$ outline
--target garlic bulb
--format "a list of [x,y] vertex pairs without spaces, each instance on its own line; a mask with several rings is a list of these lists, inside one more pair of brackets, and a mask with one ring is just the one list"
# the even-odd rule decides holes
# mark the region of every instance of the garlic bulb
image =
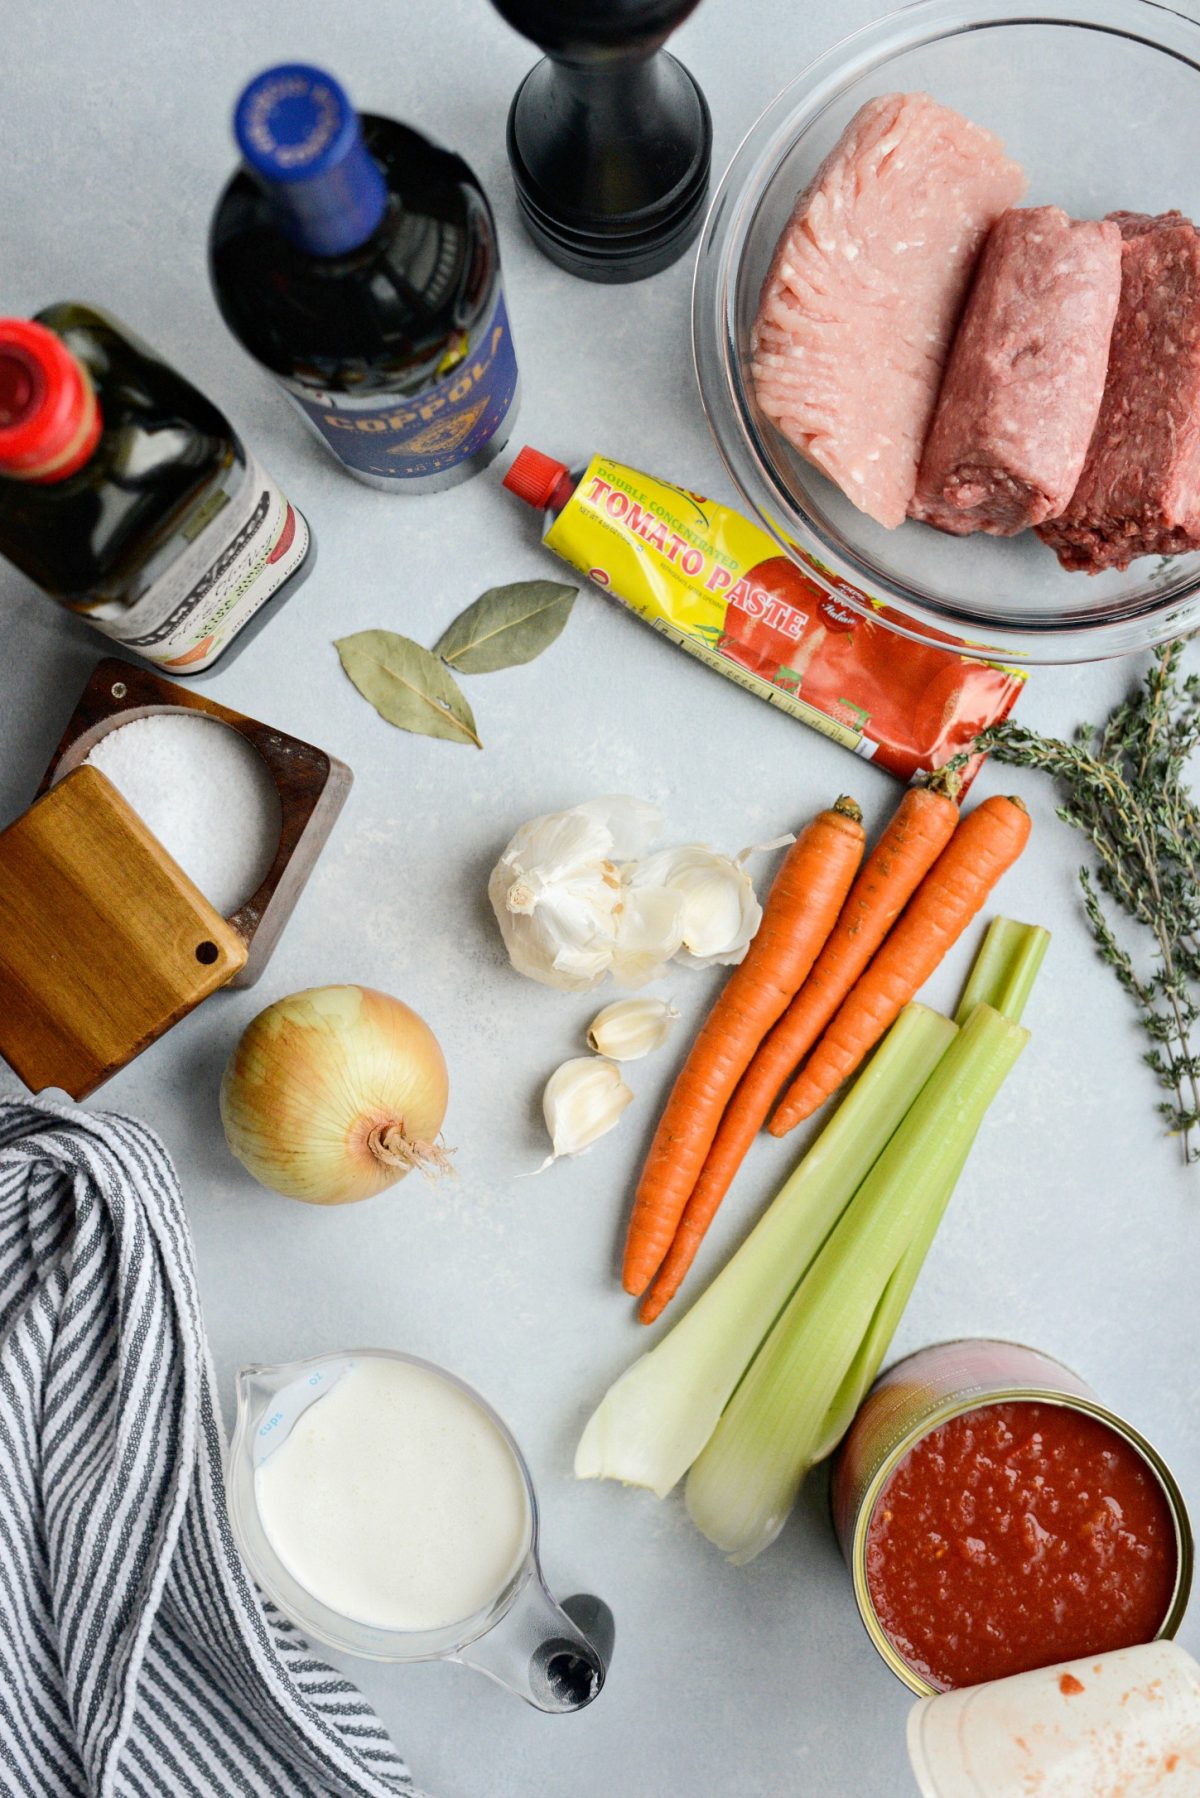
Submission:
[[662,998],[641,998],[615,1002],[604,1008],[594,1019],[587,1032],[588,1045],[597,1053],[618,1062],[640,1059],[664,1043],[680,1013],[675,1007]]
[[634,1097],[614,1062],[601,1057],[587,1056],[568,1060],[551,1075],[543,1094],[543,1113],[552,1144],[552,1153],[543,1166],[560,1157],[578,1154],[613,1128]]
[[651,804],[626,796],[611,796],[532,819],[515,833],[489,879],[488,893],[513,967],[537,981],[567,991],[589,991],[611,970],[630,985],[651,979],[680,946],[682,903],[676,893],[654,891],[650,882],[629,904],[619,865],[637,856],[662,826],[661,812]]
[[703,844],[688,844],[658,852],[622,872],[632,894],[642,888],[677,893],[682,905],[680,960],[697,967],[741,962],[761,920],[762,910],[744,864],[751,854],[776,848],[795,840],[789,835],[742,850],[736,858],[724,855]]

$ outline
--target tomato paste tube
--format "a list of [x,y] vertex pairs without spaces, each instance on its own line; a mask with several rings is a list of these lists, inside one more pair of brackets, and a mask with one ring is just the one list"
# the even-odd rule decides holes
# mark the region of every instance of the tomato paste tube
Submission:
[[[670,639],[727,677],[905,781],[942,765],[1010,711],[1023,685],[1023,674],[947,648],[911,640],[891,629],[885,607],[860,595],[852,606],[784,555],[765,532],[731,509],[598,455],[580,472],[532,448],[523,448],[504,477],[505,488],[544,513],[546,546]],[[964,770],[964,786],[977,769],[978,758]]]

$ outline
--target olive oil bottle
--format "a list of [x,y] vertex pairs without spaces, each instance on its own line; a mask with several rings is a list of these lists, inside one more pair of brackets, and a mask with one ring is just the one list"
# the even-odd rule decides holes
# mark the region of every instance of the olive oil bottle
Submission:
[[452,487],[486,466],[505,444],[516,413],[517,367],[502,289],[496,229],[485,194],[465,161],[403,125],[376,114],[357,115],[339,84],[319,69],[297,64],[270,68],[249,84],[236,105],[234,127],[243,162],[216,206],[210,238],[210,271],[217,303],[229,328],[253,357],[274,376],[346,471],[392,494]]
[[307,523],[245,448],[220,410],[113,318],[82,303],[62,303],[45,308],[34,320],[0,319],[0,553],[63,606],[156,666],[184,676],[204,672],[306,572],[312,548]]

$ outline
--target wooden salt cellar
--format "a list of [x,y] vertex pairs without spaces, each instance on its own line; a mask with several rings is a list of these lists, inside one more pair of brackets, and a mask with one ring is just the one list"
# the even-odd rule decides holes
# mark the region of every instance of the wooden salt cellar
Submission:
[[[250,986],[262,972],[350,790],[350,769],[321,750],[135,665],[107,657],[94,670],[29,810],[0,835],[0,1053],[34,1092],[55,1086],[78,1100],[87,1096],[221,985]],[[198,711],[240,732],[261,756],[280,794],[281,834],[275,857],[260,887],[228,920],[222,919],[106,777],[83,761],[102,735],[137,718],[180,710]]]

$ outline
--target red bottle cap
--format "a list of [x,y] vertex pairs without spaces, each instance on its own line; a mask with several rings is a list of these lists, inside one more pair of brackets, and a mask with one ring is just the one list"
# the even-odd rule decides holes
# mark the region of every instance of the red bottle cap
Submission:
[[32,482],[56,482],[75,472],[91,455],[102,431],[102,420],[89,375],[56,334],[34,321],[5,318],[0,319],[0,475]]
[[502,485],[527,504],[540,510],[547,506],[559,483],[569,472],[566,465],[527,445],[521,449],[503,478]]

